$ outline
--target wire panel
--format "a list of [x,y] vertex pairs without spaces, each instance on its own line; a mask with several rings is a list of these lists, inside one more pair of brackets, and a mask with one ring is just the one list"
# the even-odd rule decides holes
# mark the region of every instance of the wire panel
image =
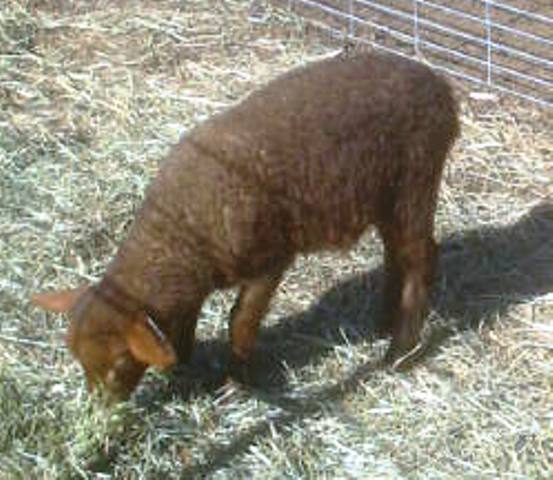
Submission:
[[344,41],[356,41],[369,44],[375,48],[411,57],[416,56],[437,68],[457,77],[503,91],[553,108],[553,2],[549,0],[301,0],[273,0],[275,4],[287,5],[320,29],[327,32],[334,38]]

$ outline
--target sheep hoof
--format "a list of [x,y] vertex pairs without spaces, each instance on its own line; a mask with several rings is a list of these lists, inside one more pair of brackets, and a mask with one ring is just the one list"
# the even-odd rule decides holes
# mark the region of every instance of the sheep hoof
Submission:
[[386,353],[384,359],[385,364],[391,367],[392,371],[405,371],[413,367],[424,355],[427,350],[428,345],[420,340],[414,347],[408,349],[402,348],[396,345],[393,341]]

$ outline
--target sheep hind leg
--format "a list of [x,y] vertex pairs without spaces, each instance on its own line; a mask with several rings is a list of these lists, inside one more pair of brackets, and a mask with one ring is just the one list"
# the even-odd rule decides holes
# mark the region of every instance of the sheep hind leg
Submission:
[[437,246],[430,229],[420,235],[406,235],[398,229],[390,231],[384,230],[383,234],[386,251],[386,268],[387,280],[385,290],[385,313],[387,322],[384,326],[392,336],[391,343],[386,355],[386,361],[393,364],[395,368],[403,368],[408,366],[422,353],[421,338],[421,333],[427,313],[429,292],[434,278],[437,253]]

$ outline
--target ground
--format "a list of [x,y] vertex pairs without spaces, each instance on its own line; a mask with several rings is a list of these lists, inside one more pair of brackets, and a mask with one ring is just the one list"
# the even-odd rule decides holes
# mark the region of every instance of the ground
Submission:
[[411,371],[393,373],[379,363],[388,341],[372,339],[382,281],[380,241],[372,231],[348,254],[321,254],[298,259],[281,286],[264,325],[256,355],[263,384],[256,389],[220,390],[219,374],[225,362],[226,323],[235,292],[213,294],[202,311],[197,351],[190,366],[166,376],[152,371],[129,402],[107,410],[88,398],[81,371],[64,346],[66,319],[34,309],[28,299],[33,292],[72,286],[98,278],[120,242],[146,187],[167,150],[188,128],[239,100],[251,90],[281,72],[335,50],[294,15],[259,1],[254,9],[244,0],[58,2],[9,0],[0,9],[0,443],[0,479],[55,478],[412,478],[545,479],[553,476],[553,160],[551,111],[506,98],[474,94],[474,88],[456,83],[462,105],[462,135],[446,167],[437,216],[437,233],[443,256],[433,298],[428,331],[429,352]]

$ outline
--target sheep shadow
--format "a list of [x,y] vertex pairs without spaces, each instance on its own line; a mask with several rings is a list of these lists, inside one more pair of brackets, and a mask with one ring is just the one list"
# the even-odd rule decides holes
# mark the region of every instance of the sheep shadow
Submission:
[[[441,241],[441,258],[431,302],[432,317],[438,317],[445,321],[432,323],[430,345],[425,357],[435,354],[446,338],[456,332],[489,324],[513,304],[553,291],[553,203],[543,203],[533,209],[516,223],[502,227],[487,227],[454,234]],[[285,363],[287,368],[298,369],[322,357],[337,345],[349,343],[354,345],[373,338],[382,315],[381,294],[384,278],[382,267],[372,271],[346,279],[329,290],[312,306],[306,311],[279,319],[275,325],[261,329],[255,356],[252,383],[263,389],[286,390],[286,380],[281,365]],[[221,386],[228,357],[228,341],[219,338],[198,343],[192,363],[176,370],[173,380],[182,397],[186,399],[192,388],[213,392]]]
[[[375,307],[375,293],[381,290],[383,282],[382,268],[347,279],[329,290],[307,311],[281,319],[276,325],[261,330],[256,358],[256,377],[270,380],[256,384],[252,393],[280,409],[280,415],[268,422],[263,420],[225,445],[213,445],[206,463],[185,467],[182,478],[198,478],[215,471],[246,450],[251,443],[268,432],[269,428],[282,427],[320,411],[322,402],[338,400],[356,388],[363,379],[368,379],[380,365],[378,361],[370,362],[357,368],[352,374],[300,400],[289,394],[284,374],[278,367],[283,361],[291,369],[300,368],[322,357],[339,344],[356,344],[374,337],[379,315],[383,309]],[[456,332],[491,323],[512,305],[553,291],[553,203],[543,203],[530,211],[516,223],[502,227],[486,227],[451,235],[441,242],[441,261],[431,304],[432,314],[446,320],[432,326],[431,347],[424,357],[435,355],[446,338]],[[215,394],[222,383],[221,365],[224,365],[228,347],[226,341],[218,339],[200,343],[191,365],[185,367],[185,379],[181,380],[182,371],[174,372],[170,396],[179,395],[185,402],[195,388]]]

